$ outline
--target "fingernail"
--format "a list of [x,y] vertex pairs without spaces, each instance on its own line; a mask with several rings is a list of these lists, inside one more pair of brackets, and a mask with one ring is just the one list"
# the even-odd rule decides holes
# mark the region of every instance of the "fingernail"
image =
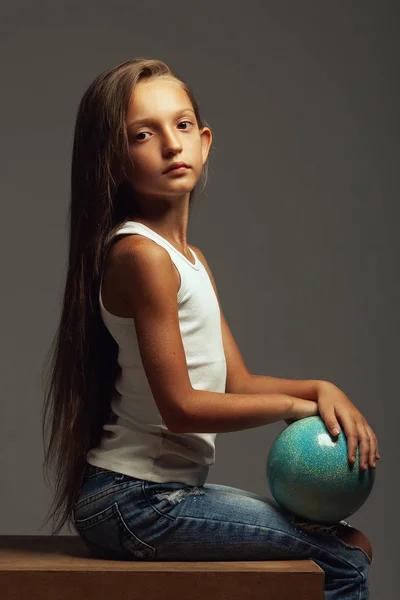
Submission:
[[332,431],[332,432],[334,435],[338,435],[339,434],[339,430],[338,428],[334,428]]

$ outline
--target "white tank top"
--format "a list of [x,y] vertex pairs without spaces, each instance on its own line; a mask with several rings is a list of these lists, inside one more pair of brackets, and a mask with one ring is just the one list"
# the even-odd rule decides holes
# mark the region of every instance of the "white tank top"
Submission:
[[[101,315],[108,330],[119,346],[118,361],[121,371],[115,382],[115,392],[110,402],[114,417],[103,426],[103,435],[98,447],[90,449],[87,455],[87,463],[139,478],[156,482],[180,482],[191,485],[203,485],[206,481],[210,465],[215,463],[215,443],[216,433],[176,433],[169,431],[164,423],[152,394],[141,359],[133,317],[120,317],[109,312],[103,305],[100,284],[99,297]],[[210,279],[204,266],[193,251],[194,264],[161,235],[139,222],[129,221],[118,229],[115,235],[128,234],[139,234],[149,238],[166,249],[180,274],[181,284],[177,297],[179,323],[190,381],[194,389],[225,393],[226,387],[226,362],[223,346],[219,305]]]

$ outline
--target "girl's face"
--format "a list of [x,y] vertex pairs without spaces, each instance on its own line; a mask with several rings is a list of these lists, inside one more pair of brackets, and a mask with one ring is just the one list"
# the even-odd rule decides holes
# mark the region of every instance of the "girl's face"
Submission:
[[[196,120],[194,110],[186,93],[176,81],[169,79],[160,79],[151,81],[142,81],[136,85],[131,97],[126,120],[131,165],[128,165],[128,177],[133,190],[141,197],[163,198],[189,194],[196,184],[201,174],[202,168],[207,158],[212,139],[211,130],[207,127],[199,129]],[[171,163],[183,161],[191,167],[178,174],[164,173]]]

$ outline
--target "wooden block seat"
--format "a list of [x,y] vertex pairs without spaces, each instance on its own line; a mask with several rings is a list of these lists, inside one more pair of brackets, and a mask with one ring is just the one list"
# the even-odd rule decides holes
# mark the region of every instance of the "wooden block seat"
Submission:
[[194,562],[126,561],[104,560],[92,557],[80,538],[76,536],[0,536],[0,600],[195,600],[311,600],[324,600],[324,572],[313,560]]

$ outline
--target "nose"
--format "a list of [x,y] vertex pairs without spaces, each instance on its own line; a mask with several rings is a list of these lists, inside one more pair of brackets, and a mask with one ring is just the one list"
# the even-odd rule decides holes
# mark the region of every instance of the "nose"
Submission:
[[166,131],[164,135],[163,148],[166,153],[172,151],[176,153],[182,149],[182,145],[181,140],[179,136],[179,132],[175,130],[169,130],[171,131]]

